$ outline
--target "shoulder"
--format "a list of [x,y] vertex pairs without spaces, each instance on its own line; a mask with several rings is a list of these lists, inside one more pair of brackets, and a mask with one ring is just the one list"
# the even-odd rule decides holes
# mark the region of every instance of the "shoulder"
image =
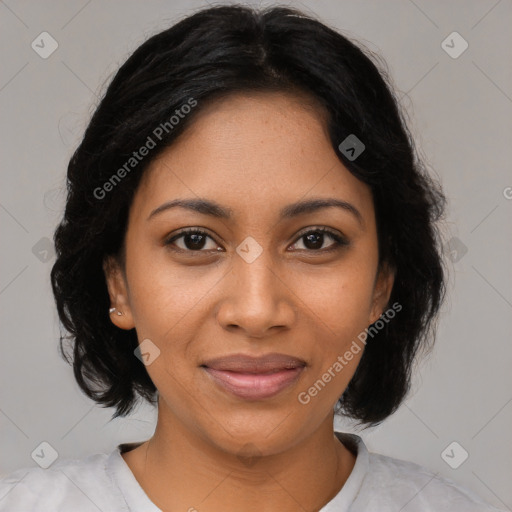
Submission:
[[[0,512],[34,512],[44,510],[60,511],[73,509],[79,512],[97,511],[105,505],[109,505],[114,496],[113,485],[106,469],[108,454],[99,453],[80,459],[64,459],[56,462],[46,469],[38,467],[22,468],[0,477]],[[106,495],[110,501],[106,504]]]
[[366,479],[369,510],[373,510],[372,506],[381,511],[396,510],[397,506],[402,507],[404,512],[418,512],[434,510],[438,512],[450,512],[461,510],[468,512],[498,512],[499,510],[484,502],[480,497],[464,487],[424,467],[417,464],[370,452],[368,473]]

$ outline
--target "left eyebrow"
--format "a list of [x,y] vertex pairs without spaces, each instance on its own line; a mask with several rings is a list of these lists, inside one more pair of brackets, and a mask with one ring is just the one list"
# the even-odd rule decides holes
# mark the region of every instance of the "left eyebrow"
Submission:
[[[279,216],[281,220],[290,219],[302,215],[313,213],[321,209],[334,207],[339,208],[351,213],[358,221],[364,227],[364,221],[362,216],[358,209],[350,203],[345,201],[333,198],[314,198],[309,200],[296,202],[288,205],[281,209]],[[147,219],[148,220],[160,213],[177,207],[190,210],[201,214],[223,219],[231,219],[234,213],[232,209],[220,205],[214,201],[202,198],[197,199],[177,199],[164,203],[151,212]]]
[[314,198],[309,200],[298,202],[288,205],[281,210],[280,215],[280,219],[289,219],[300,215],[313,213],[321,209],[335,207],[340,208],[351,213],[358,221],[364,227],[364,221],[362,215],[356,207],[350,203],[345,201],[333,198]]

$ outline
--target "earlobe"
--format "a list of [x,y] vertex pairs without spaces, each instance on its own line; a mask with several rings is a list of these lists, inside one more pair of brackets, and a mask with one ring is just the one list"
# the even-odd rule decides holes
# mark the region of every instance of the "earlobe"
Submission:
[[117,259],[113,256],[107,256],[103,261],[103,269],[110,300],[110,305],[109,312],[110,318],[113,324],[122,329],[129,330],[135,327],[131,310],[128,298],[126,282],[124,274]]
[[380,266],[374,289],[372,308],[370,318],[370,324],[376,322],[383,313],[390,299],[395,277],[395,270],[389,265],[384,263]]

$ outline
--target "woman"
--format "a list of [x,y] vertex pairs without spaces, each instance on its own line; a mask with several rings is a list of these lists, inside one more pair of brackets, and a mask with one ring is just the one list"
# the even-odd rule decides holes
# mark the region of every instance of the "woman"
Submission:
[[275,7],[259,12],[238,5],[203,9],[143,43],[117,72],[68,166],[68,196],[64,218],[54,234],[57,256],[51,277],[60,319],[73,338],[73,371],[82,390],[100,405],[116,408],[114,417],[127,416],[140,396],[159,407],[155,434],[147,441],[120,445],[111,454],[96,454],[80,461],[58,461],[48,469],[18,470],[3,480],[0,510],[265,511],[496,511],[466,489],[414,464],[369,453],[360,437],[332,431],[335,412],[365,425],[377,425],[396,410],[408,390],[413,359],[434,337],[436,315],[443,300],[445,280],[437,224],[444,210],[444,194],[423,168],[385,76],[356,45],[318,21],[289,8]]

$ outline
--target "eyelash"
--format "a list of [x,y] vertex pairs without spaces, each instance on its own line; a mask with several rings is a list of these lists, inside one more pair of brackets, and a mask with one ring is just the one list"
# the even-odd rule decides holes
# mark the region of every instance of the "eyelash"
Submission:
[[[330,229],[323,227],[310,229],[300,234],[292,245],[294,245],[301,239],[310,234],[315,233],[328,234],[335,242],[327,249],[321,249],[317,250],[309,249],[299,249],[299,251],[307,251],[305,252],[324,254],[339,250],[341,248],[349,245],[349,243],[346,239]],[[213,240],[213,238],[206,232],[197,228],[187,228],[174,235],[163,243],[174,251],[184,253],[195,253],[216,252],[218,251],[206,250],[199,250],[195,251],[188,249],[175,248],[171,247],[172,243],[188,234],[196,234],[208,237]]]

